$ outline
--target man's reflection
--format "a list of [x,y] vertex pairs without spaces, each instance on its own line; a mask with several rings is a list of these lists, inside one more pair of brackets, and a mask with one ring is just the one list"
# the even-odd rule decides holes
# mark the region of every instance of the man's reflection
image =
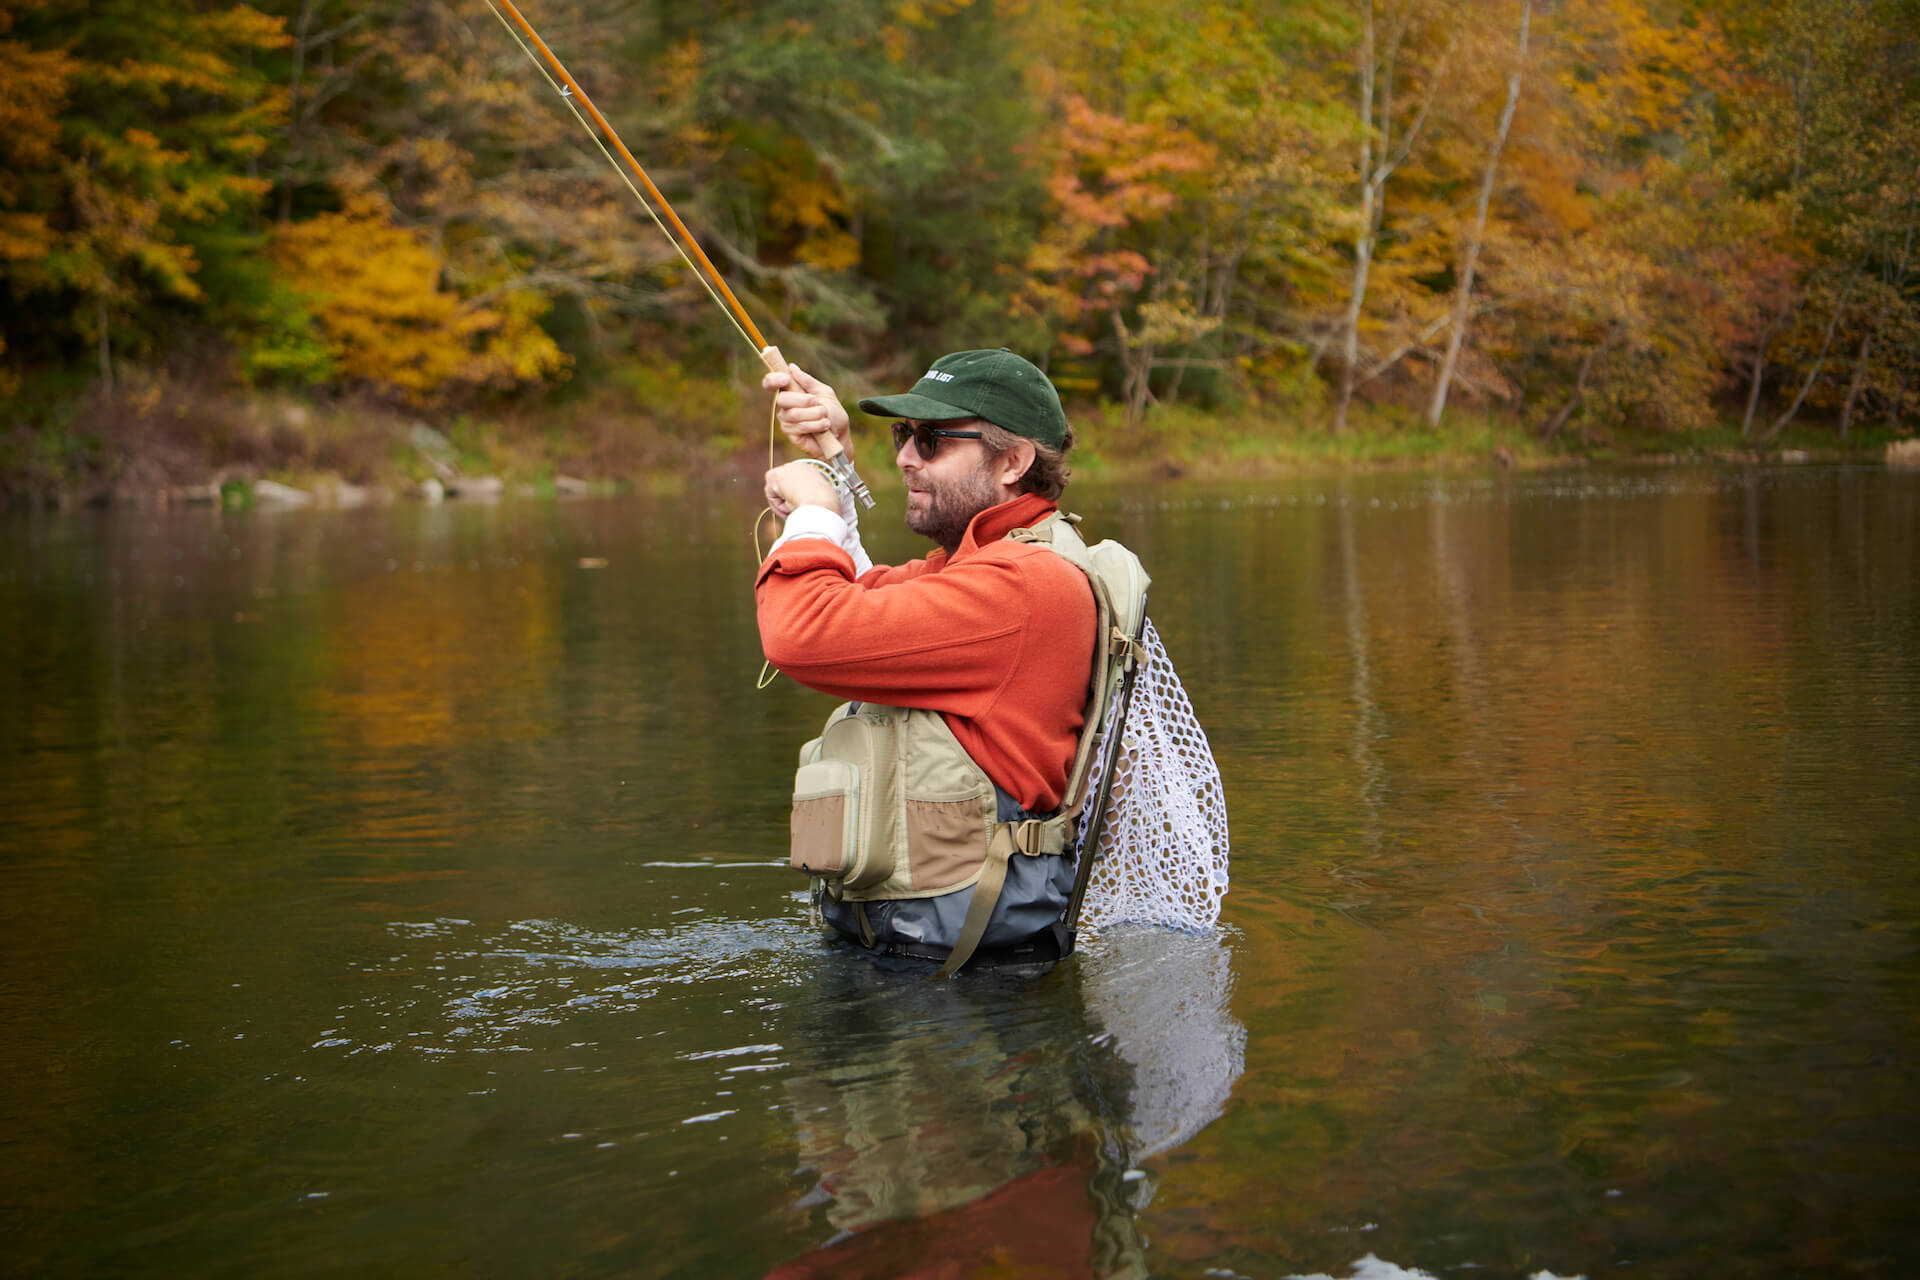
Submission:
[[837,1234],[818,1250],[777,1268],[771,1276],[956,1276],[1011,1266],[1022,1276],[1144,1276],[1144,1251],[1133,1217],[1151,1195],[1152,1181],[1137,1165],[1188,1140],[1220,1113],[1243,1066],[1245,1031],[1227,1012],[1231,957],[1219,936],[1116,929],[1043,977],[985,972],[954,983],[928,983],[850,955],[830,955],[822,964],[814,1000],[797,1013],[801,1072],[787,1082],[802,1164],[818,1181],[797,1208],[820,1211]]

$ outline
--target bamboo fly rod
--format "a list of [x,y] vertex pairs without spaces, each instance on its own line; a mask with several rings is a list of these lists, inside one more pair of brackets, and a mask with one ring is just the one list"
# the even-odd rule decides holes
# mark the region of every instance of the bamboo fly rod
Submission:
[[[702,247],[598,108],[511,0],[486,0],[488,5],[571,110],[636,197],[769,370],[785,371],[788,366],[778,347],[768,343]],[[823,457],[861,506],[871,508],[875,503],[831,430],[816,436]],[[645,189],[646,195],[633,185],[629,172]],[[607,149],[610,143],[619,160]]]

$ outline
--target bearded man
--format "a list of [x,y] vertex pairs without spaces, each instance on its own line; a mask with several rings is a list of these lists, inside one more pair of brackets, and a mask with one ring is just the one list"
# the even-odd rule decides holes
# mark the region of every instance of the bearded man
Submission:
[[[928,556],[897,566],[873,566],[860,545],[852,507],[817,465],[801,459],[766,472],[766,501],[786,526],[756,575],[757,616],[764,652],[772,666],[807,687],[854,702],[937,712],[959,746],[994,786],[997,822],[1009,824],[1052,816],[1063,802],[1086,708],[1098,626],[1095,600],[1086,575],[1048,547],[1008,535],[1037,526],[1056,511],[1073,437],[1054,386],[1034,364],[1005,349],[956,352],[939,358],[908,393],[860,400],[863,412],[894,419],[895,461],[907,489],[906,525],[937,545]],[[938,958],[953,947],[954,923],[969,906],[969,887],[878,902],[827,902],[822,910],[835,929],[877,951]],[[1042,950],[1071,888],[1072,867],[1065,857],[1015,857],[981,943],[981,953],[1018,957]],[[792,366],[766,376],[784,433],[812,454],[821,452],[817,437],[829,432],[851,454],[848,417],[832,388]]]

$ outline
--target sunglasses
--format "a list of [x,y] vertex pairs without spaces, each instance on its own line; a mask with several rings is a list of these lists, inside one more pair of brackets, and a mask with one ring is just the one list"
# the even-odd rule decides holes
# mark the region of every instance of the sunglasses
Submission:
[[963,430],[934,427],[925,423],[911,423],[904,421],[895,421],[892,427],[896,453],[911,439],[922,461],[933,461],[943,439],[984,439],[983,432],[976,430]]

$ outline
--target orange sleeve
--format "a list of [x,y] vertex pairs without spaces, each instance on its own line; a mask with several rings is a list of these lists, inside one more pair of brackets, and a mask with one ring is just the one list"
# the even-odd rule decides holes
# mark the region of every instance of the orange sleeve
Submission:
[[894,705],[921,707],[969,717],[981,715],[1000,693],[1021,654],[1020,636],[1032,620],[1032,600],[1044,588],[1033,580],[1032,556],[977,555],[932,573],[876,568],[855,582],[847,553],[823,539],[806,539],[784,545],[762,566],[756,586],[757,615],[765,656],[780,672],[828,695]]

